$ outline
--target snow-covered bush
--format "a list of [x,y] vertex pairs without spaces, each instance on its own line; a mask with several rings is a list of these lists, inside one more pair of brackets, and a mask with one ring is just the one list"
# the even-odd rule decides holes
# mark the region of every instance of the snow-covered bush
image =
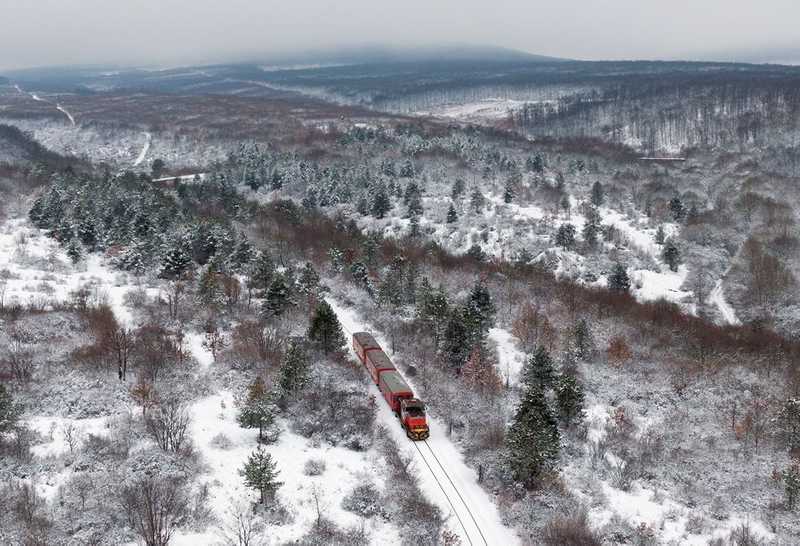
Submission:
[[379,492],[373,483],[366,483],[357,486],[348,494],[344,498],[342,502],[342,507],[346,510],[367,518],[379,515],[385,516]]

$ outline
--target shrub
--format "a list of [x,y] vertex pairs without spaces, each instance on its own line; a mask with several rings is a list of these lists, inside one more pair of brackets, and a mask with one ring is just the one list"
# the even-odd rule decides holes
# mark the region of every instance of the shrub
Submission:
[[364,517],[369,518],[378,515],[383,515],[383,509],[380,502],[380,496],[374,484],[368,483],[358,486],[345,496],[342,502],[342,506],[344,509]]
[[590,529],[586,512],[582,511],[575,514],[563,516],[556,516],[547,523],[542,532],[542,544],[546,546],[601,546],[603,540]]
[[303,471],[306,476],[317,476],[321,475],[325,472],[326,468],[326,464],[324,460],[320,459],[310,459],[306,461],[304,467],[304,471]]

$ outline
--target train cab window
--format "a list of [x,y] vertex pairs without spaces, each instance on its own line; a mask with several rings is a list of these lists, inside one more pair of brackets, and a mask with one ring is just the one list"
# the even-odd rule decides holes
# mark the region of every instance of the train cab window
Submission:
[[406,413],[411,417],[421,417],[425,415],[424,408],[420,406],[413,406],[406,408]]

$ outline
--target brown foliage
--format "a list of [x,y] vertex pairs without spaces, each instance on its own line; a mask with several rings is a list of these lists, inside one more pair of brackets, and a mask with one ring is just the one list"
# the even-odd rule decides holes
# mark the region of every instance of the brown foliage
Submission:
[[632,357],[632,353],[624,337],[622,336],[616,336],[611,338],[606,352],[607,352],[608,361],[615,365],[620,366],[629,361]]
[[488,357],[480,347],[476,346],[472,351],[466,363],[461,370],[461,375],[465,383],[473,390],[484,396],[492,396],[496,395],[501,391],[503,386],[502,381],[497,371],[493,361]]

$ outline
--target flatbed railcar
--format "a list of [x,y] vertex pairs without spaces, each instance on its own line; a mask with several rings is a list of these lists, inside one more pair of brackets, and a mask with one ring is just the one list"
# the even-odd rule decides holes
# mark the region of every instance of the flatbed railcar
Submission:
[[429,438],[429,428],[426,417],[424,403],[415,397],[413,391],[371,334],[367,332],[358,332],[353,334],[353,339],[352,343],[354,351],[378,387],[385,401],[398,418],[408,437],[414,440],[423,440]]

